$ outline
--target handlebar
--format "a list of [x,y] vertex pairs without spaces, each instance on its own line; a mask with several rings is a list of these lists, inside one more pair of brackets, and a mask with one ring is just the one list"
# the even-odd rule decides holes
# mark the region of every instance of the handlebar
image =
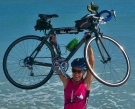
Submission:
[[[97,21],[97,24],[98,22],[105,22],[106,23],[107,21],[110,21],[112,19],[113,15],[116,21],[118,20],[116,19],[116,15],[114,10],[104,10],[96,14],[88,14],[81,19],[91,19],[92,17],[93,21]],[[105,14],[106,16],[105,17],[102,16]],[[106,14],[107,14],[107,15]],[[104,23],[103,23],[104,24]]]
[[[98,14],[98,10],[99,6],[93,2],[90,3],[92,4],[87,6],[87,10],[92,14],[95,13],[95,17],[93,14],[93,18],[96,20],[100,20],[101,22],[101,20],[105,22],[110,21],[112,18],[113,15],[115,19],[117,22],[115,11],[113,10],[104,10],[99,13]],[[102,14],[108,14],[104,19],[102,16]],[[100,19],[100,17],[101,17],[101,18]]]
[[106,22],[109,21],[112,19],[112,13],[111,12],[107,10],[104,10],[100,12],[99,15],[99,16],[103,16],[101,15],[106,13],[109,14],[105,17],[107,18],[102,19]]

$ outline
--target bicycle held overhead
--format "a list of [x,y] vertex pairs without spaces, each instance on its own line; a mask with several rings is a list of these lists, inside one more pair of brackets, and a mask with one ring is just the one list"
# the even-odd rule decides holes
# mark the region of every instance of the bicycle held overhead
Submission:
[[[66,72],[69,66],[68,62],[81,46],[85,43],[84,52],[84,57],[86,61],[88,68],[91,72],[94,77],[100,82],[106,85],[115,87],[124,84],[128,80],[130,73],[130,62],[127,54],[123,47],[115,40],[111,37],[107,36],[100,32],[100,24],[106,24],[109,20],[110,22],[113,16],[116,20],[116,14],[114,10],[104,10],[98,13],[98,5],[92,2],[90,6],[89,4],[86,9],[91,13],[86,15],[79,20],[75,20],[75,26],[73,27],[53,28],[51,22],[52,18],[56,18],[59,16],[56,14],[49,15],[43,14],[39,14],[39,18],[36,22],[35,30],[43,31],[45,35],[41,37],[34,35],[29,35],[21,37],[13,42],[7,49],[4,55],[3,62],[3,68],[5,75],[11,84],[19,88],[26,89],[33,89],[39,87],[47,82],[51,77],[55,71],[55,67],[59,67],[63,75],[66,76]],[[90,35],[86,37],[82,37],[82,38],[72,49],[67,57],[62,57],[60,49],[58,42],[54,43],[50,41],[51,34],[79,34],[80,32],[84,32],[86,29]],[[87,57],[89,56],[87,52],[90,45],[94,53],[95,63],[95,67],[93,70]]]

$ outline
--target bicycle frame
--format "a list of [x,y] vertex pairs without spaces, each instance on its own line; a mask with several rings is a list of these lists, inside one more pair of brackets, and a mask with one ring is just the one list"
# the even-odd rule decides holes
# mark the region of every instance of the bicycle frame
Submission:
[[[37,65],[48,66],[48,67],[52,67],[52,64],[47,63],[39,62],[34,61],[34,59],[37,55],[40,50],[43,46],[46,41],[48,42],[50,43],[55,54],[56,55],[52,58],[61,57],[61,50],[57,48],[55,44],[53,44],[50,40],[50,42],[47,40],[49,39],[51,34],[78,34],[78,33],[83,31],[83,29],[79,29],[74,27],[56,28],[53,28],[51,27],[48,33],[49,34],[46,34],[46,30],[44,31],[45,35],[45,36],[42,37],[42,41],[41,42],[33,52],[28,58],[29,58],[33,61],[35,62],[31,62]],[[99,22],[96,21],[98,20],[94,21],[93,21],[91,25],[91,28],[89,29],[89,33],[92,34],[93,32],[96,37],[96,43],[99,51],[102,58],[102,60],[100,60],[104,63],[105,63],[111,60],[111,58],[105,46],[103,41],[102,40],[102,34],[100,32],[99,26]],[[66,62],[68,62],[71,58],[77,51],[82,45],[85,42],[86,38],[82,38],[80,41],[69,54],[65,59]],[[108,57],[106,60],[102,52],[101,45]],[[59,66],[62,72],[64,72],[64,70],[63,70],[61,65],[58,63]],[[87,35],[87,40],[91,38],[91,36],[90,34],[88,37]],[[51,22],[50,20],[49,23]],[[95,19],[97,19],[96,17]],[[30,64],[31,66],[31,63]]]
[[[35,58],[42,47],[47,40],[50,36],[50,34],[55,33],[53,32],[58,32],[54,29],[56,28],[52,28],[48,33],[48,34],[45,35],[47,36],[43,36],[42,39],[41,43],[38,45],[29,57]],[[85,41],[85,40],[83,37],[81,40],[76,46],[70,53],[66,58],[66,61],[69,61],[71,58],[82,45]],[[34,64],[44,66],[52,67],[52,64],[47,63],[43,63],[34,61]],[[56,50],[55,46],[53,46],[54,45],[50,43],[52,46],[54,52],[56,57],[57,55],[58,57],[58,54]],[[63,28],[59,28],[59,30],[63,30]],[[77,32],[72,32],[75,34],[77,34]],[[58,33],[61,34],[66,34],[64,33]],[[75,29],[73,28],[73,30],[77,30]]]
[[[35,58],[40,50],[44,44],[48,39],[49,37],[50,39],[50,34],[55,34],[53,33],[60,34],[79,34],[77,33],[84,31],[82,30],[78,30],[75,28],[71,27],[67,27],[65,28],[53,28],[48,32],[49,33],[45,35],[47,36],[43,36],[42,39],[41,43],[40,43],[30,56],[31,57]],[[96,37],[96,43],[99,50],[100,54],[102,58],[102,60],[100,60],[104,63],[105,63],[110,60],[111,60],[111,58],[105,46],[103,41],[102,40],[102,34],[100,32],[99,28],[98,28],[91,30],[90,34],[91,33],[92,34],[93,32]],[[86,40],[85,38],[82,38],[72,51],[71,51],[67,57],[65,58],[67,62],[72,58],[72,57],[78,50]],[[52,64],[47,63],[39,62],[34,61],[34,64],[39,65],[45,66],[52,67]],[[53,44],[49,43],[53,46],[52,47],[55,54],[55,56],[59,56],[57,55],[61,56],[61,54],[58,54],[56,48]],[[106,53],[108,57],[106,61],[105,59],[101,49],[101,45],[102,46]],[[90,36],[87,36],[87,40],[91,38],[91,34]],[[98,27],[97,24],[94,24],[94,26]]]

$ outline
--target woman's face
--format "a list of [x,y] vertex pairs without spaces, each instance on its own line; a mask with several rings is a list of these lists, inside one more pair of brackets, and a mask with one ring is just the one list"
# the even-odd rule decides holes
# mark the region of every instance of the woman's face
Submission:
[[77,67],[73,67],[72,70],[72,76],[74,81],[76,82],[80,81],[83,77],[84,71],[83,69]]

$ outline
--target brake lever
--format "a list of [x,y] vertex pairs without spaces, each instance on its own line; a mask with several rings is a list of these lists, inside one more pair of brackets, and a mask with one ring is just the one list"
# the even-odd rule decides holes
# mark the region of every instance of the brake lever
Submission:
[[111,12],[117,22],[116,14],[117,13],[113,10],[111,10]]

